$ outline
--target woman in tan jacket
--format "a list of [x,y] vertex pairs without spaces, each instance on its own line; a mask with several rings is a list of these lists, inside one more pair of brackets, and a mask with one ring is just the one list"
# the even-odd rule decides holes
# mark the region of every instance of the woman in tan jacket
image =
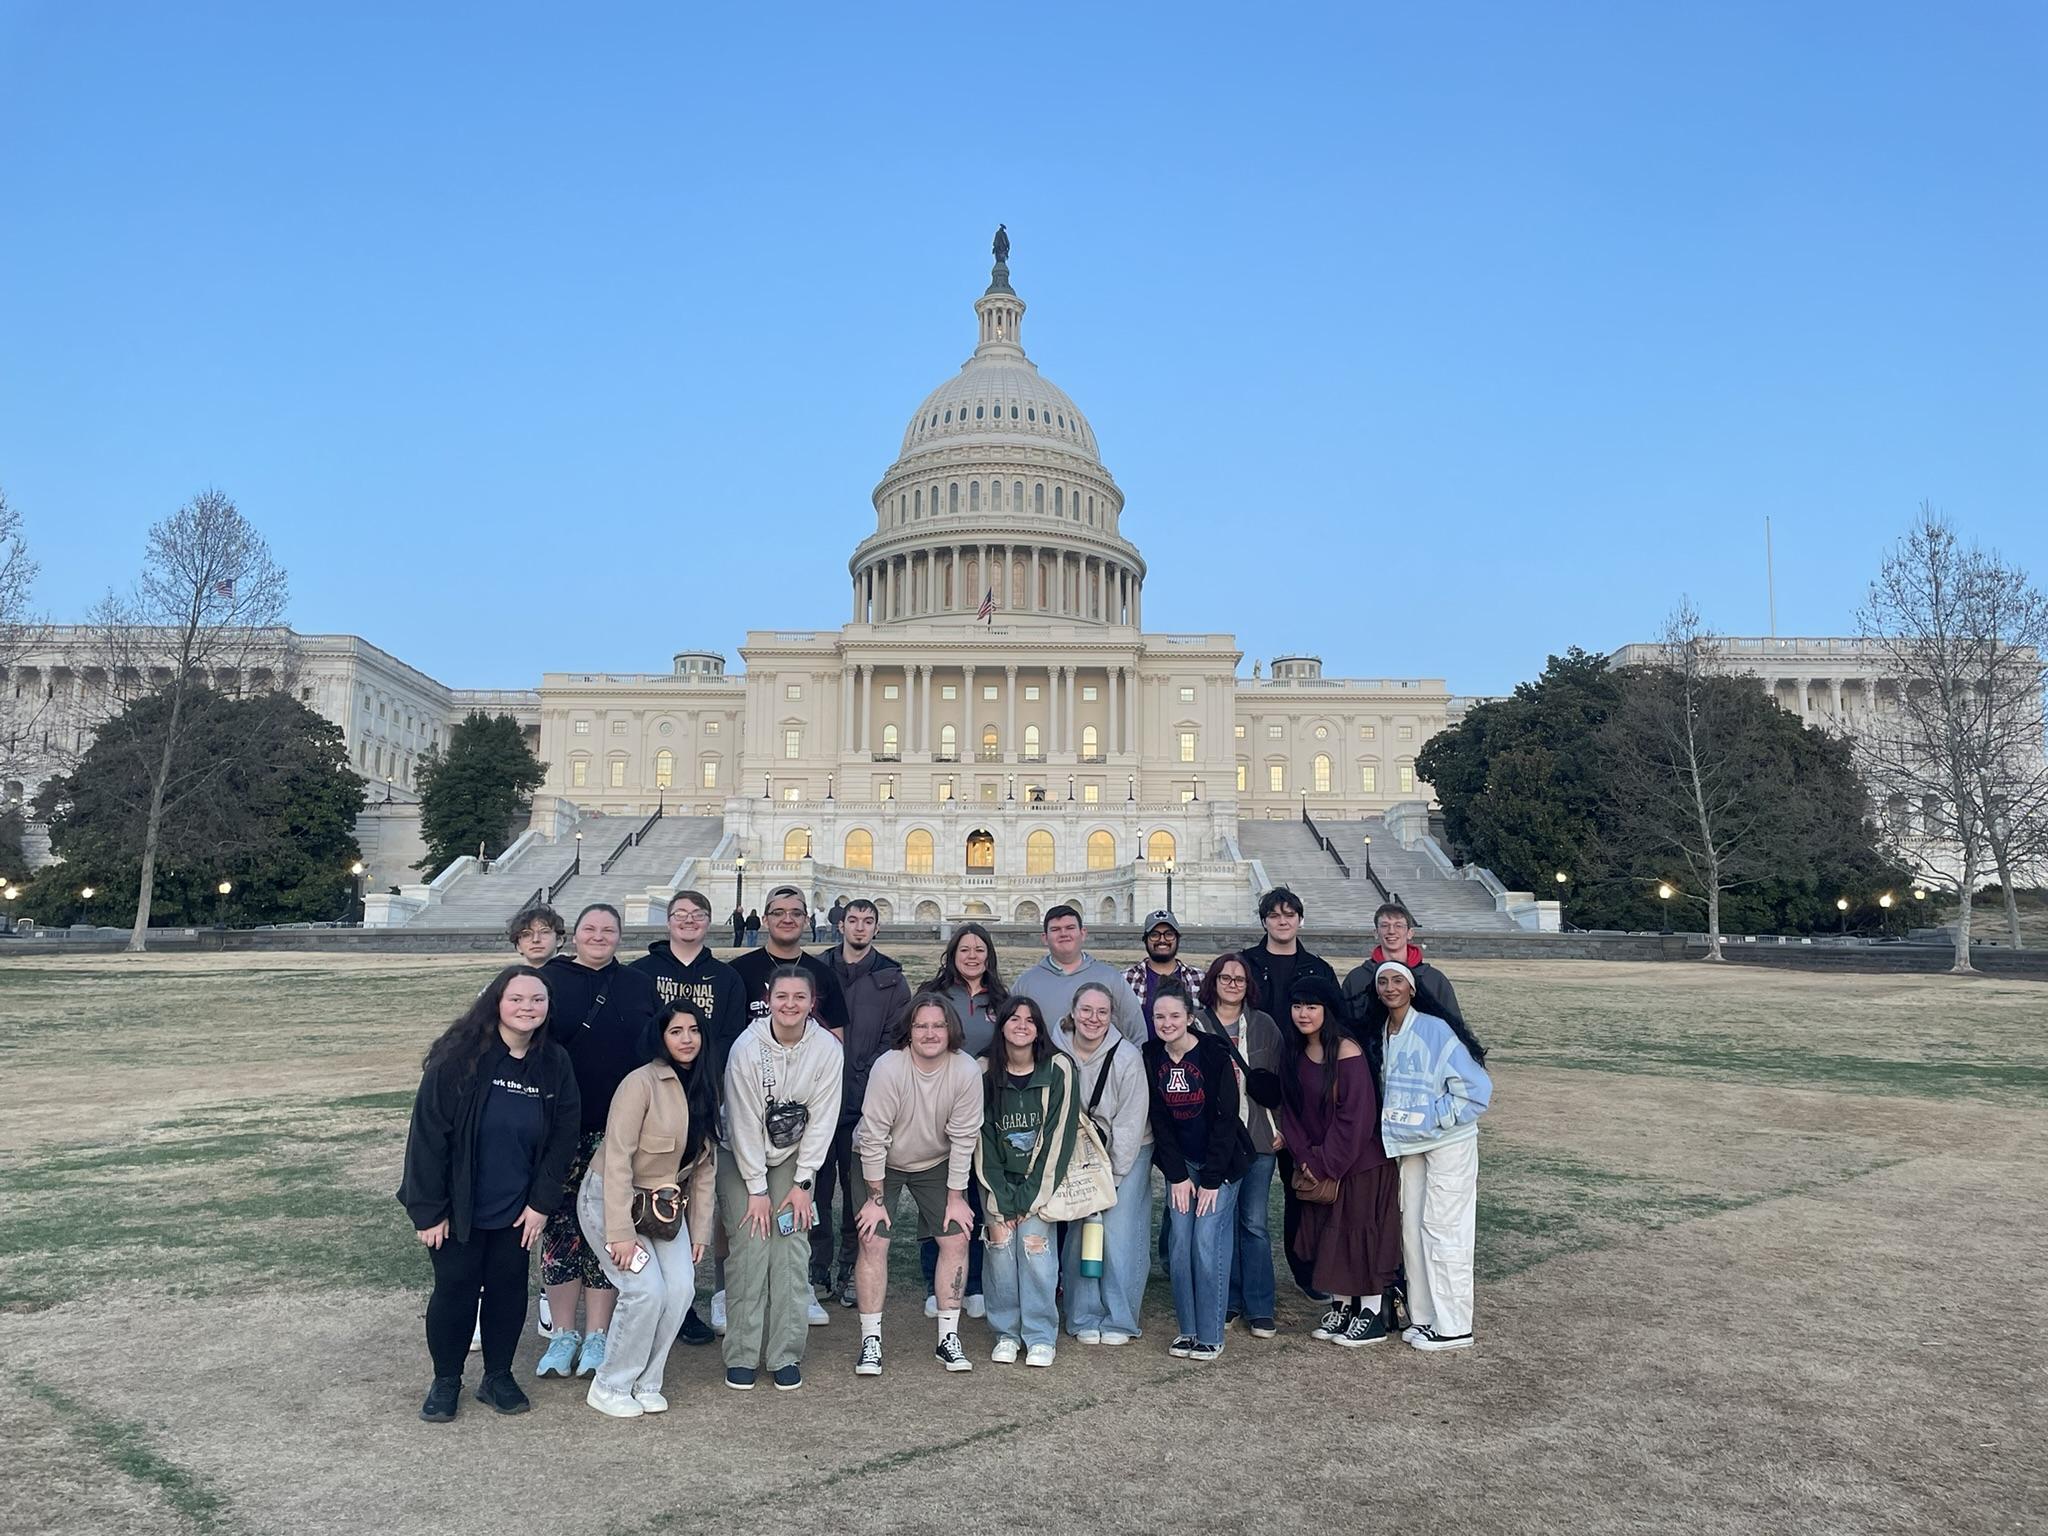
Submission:
[[[580,1227],[619,1296],[606,1355],[587,1394],[589,1405],[608,1416],[627,1418],[668,1408],[661,1389],[666,1359],[695,1293],[695,1268],[714,1232],[717,1088],[706,1021],[693,1003],[682,997],[656,1014],[648,1032],[645,1063],[623,1078],[611,1102],[599,1158],[591,1167],[576,1201]],[[685,1198],[686,1227],[668,1240],[634,1229],[632,1210],[635,1191],[667,1191],[667,1198],[651,1201],[658,1212],[680,1191]]]

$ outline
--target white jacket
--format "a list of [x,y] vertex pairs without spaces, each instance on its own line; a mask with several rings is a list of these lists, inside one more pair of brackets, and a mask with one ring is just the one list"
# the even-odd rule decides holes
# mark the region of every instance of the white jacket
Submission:
[[[749,1195],[767,1194],[766,1168],[796,1158],[796,1180],[813,1179],[828,1156],[838,1122],[842,1092],[843,1051],[838,1040],[814,1019],[807,1021],[804,1033],[793,1047],[776,1041],[770,1020],[754,1020],[734,1044],[729,1054],[725,1083],[725,1116],[733,1155]],[[771,1080],[774,1099],[805,1104],[810,1112],[804,1134],[794,1146],[778,1148],[769,1143],[765,1120]]]

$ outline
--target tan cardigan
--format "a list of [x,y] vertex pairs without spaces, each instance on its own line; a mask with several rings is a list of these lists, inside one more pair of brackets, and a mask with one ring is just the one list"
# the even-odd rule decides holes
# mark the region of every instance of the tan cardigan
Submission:
[[601,1152],[605,1235],[607,1243],[632,1241],[631,1198],[635,1188],[650,1189],[681,1184],[687,1189],[687,1228],[692,1244],[709,1244],[715,1229],[715,1140],[708,1130],[695,1161],[687,1171],[681,1167],[681,1154],[689,1133],[689,1107],[673,1066],[651,1061],[625,1076],[611,1101]]

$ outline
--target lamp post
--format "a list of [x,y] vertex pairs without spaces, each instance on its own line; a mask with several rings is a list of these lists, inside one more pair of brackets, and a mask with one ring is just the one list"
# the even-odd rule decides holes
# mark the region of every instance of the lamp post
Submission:
[[1846,897],[1839,897],[1835,903],[1838,914],[1840,935],[1846,936],[1846,919],[1850,904]]
[[737,855],[734,861],[736,886],[735,905],[735,913],[744,913],[744,873],[746,866],[745,855]]
[[217,897],[216,928],[225,929],[225,902],[232,890],[232,884],[229,880],[223,879],[217,885]]
[[1070,775],[1068,782],[1068,802],[1071,803],[1075,800],[1075,776]]
[[1663,925],[1661,932],[1667,935],[1673,932],[1669,916],[1670,910],[1669,904],[1675,893],[1674,887],[1667,882],[1660,882],[1657,888],[1657,894],[1663,905]]
[[393,803],[394,785],[393,775],[386,774],[386,794],[384,803],[388,805]]
[[352,862],[349,871],[352,883],[352,899],[351,910],[354,922],[360,926],[366,914],[363,887],[366,870],[364,862],[359,859]]
[[579,830],[574,833],[575,845],[575,852],[572,864],[571,875],[580,875],[581,869],[581,847],[584,834]]
[[1365,870],[1368,880],[1372,878],[1371,848],[1372,842],[1370,835],[1365,835],[1362,840],[1364,845],[1365,863]]
[[1193,783],[1194,789],[1193,800],[1198,803],[1200,802],[1201,776],[1195,776]]
[[1173,909],[1173,883],[1176,865],[1174,858],[1170,857],[1164,861],[1166,884],[1166,908],[1170,913]]
[[1014,801],[1014,774],[1007,775],[1006,800]]
[[827,793],[826,798],[829,802],[834,799],[833,786],[834,788],[834,776],[828,773],[827,780]]
[[1885,892],[1880,895],[1878,902],[1881,910],[1881,928],[1888,932],[1889,919],[1891,910],[1894,905],[1894,898],[1891,892]]
[[1565,927],[1564,916],[1564,911],[1569,881],[1569,874],[1565,871],[1559,870],[1554,873],[1554,881],[1558,888],[1557,896],[1558,900],[1560,928]]
[[1127,776],[1127,801],[1135,801],[1135,776]]

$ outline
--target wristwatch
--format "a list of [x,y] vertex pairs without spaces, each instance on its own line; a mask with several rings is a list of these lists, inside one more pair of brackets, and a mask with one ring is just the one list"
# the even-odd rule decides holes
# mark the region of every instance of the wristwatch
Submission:
[[802,1190],[808,1193],[812,1191],[813,1181],[811,1178],[802,1178],[794,1181],[794,1187]]

